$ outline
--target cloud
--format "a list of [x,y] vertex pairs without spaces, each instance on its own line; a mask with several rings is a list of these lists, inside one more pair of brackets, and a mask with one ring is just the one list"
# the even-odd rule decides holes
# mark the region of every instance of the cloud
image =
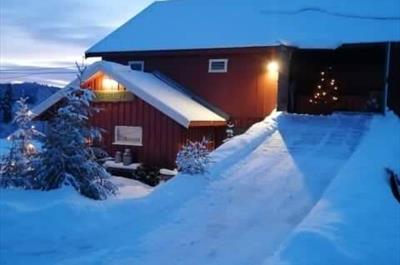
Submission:
[[34,31],[29,32],[33,38],[42,40],[46,39],[50,42],[62,43],[70,42],[70,45],[76,45],[84,47],[89,45],[99,39],[99,36],[103,36],[112,31],[113,27],[95,26],[88,26],[78,27],[69,25],[65,26],[59,26],[50,25],[41,27]]
[[[75,61],[80,61],[85,50],[154,1],[152,0],[120,0],[116,1],[104,0],[42,0],[38,1],[26,0],[0,0],[0,47],[1,67],[6,63],[15,63],[22,66],[36,63],[51,64],[58,61],[64,61],[71,65]],[[58,77],[52,75],[52,79],[65,80],[66,76]]]
[[[115,20],[119,20],[117,15],[114,11],[114,16],[105,12],[104,3],[99,10],[94,3],[91,7],[76,0],[62,0],[58,1],[50,0],[35,1],[17,0],[1,0],[1,17],[2,37],[7,38],[11,35],[11,30],[16,30],[24,33],[34,40],[54,42],[59,42],[70,41],[69,45],[86,46],[91,44],[105,34],[111,31]],[[97,16],[93,15],[95,9],[99,12]]]

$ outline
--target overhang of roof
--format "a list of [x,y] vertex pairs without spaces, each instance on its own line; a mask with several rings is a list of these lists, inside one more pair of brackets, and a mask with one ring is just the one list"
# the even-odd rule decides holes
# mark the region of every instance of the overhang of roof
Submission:
[[[101,73],[105,74],[123,86],[129,91],[143,100],[181,125],[186,128],[204,126],[222,126],[226,124],[226,118],[215,112],[211,109],[197,101],[183,91],[174,87],[169,83],[165,82],[154,74],[131,70],[129,66],[119,64],[105,61],[100,61],[94,63],[86,68],[81,79],[86,81]],[[75,86],[79,86],[79,80],[75,79],[62,90],[54,94],[32,110],[35,116],[40,115],[63,98],[68,87]]]

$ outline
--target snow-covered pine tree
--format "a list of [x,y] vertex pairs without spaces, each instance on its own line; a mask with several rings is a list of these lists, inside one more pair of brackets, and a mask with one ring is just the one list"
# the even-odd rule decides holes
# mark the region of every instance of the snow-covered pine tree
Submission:
[[211,161],[210,159],[209,152],[207,148],[207,141],[204,137],[201,142],[196,142],[188,141],[180,150],[177,155],[176,163],[177,167],[180,172],[192,175],[197,174],[202,174],[206,172],[207,167]]
[[[90,125],[89,119],[93,114],[95,110],[91,107],[91,102],[94,98],[94,93],[87,89],[83,89],[79,86],[73,86],[67,89],[65,100],[62,102],[55,115],[49,122],[47,136],[44,143],[43,151],[41,155],[42,165],[38,175],[43,189],[48,190],[59,188],[64,185],[71,185],[81,194],[90,198],[98,200],[102,200],[111,195],[116,194],[117,188],[110,180],[111,176],[101,165],[96,162],[92,149],[88,144],[88,139],[98,139],[101,135],[99,130]],[[82,79],[83,68],[78,68],[79,72],[78,79]]]
[[3,111],[3,121],[4,123],[8,123],[12,121],[12,85],[10,84],[8,84],[3,97],[0,103],[1,106],[0,106]]
[[17,101],[18,109],[13,122],[16,123],[18,129],[7,138],[7,140],[11,141],[11,147],[9,153],[0,160],[0,187],[21,187],[27,189],[33,189],[38,187],[38,183],[35,177],[34,166],[37,156],[36,148],[33,141],[42,138],[44,135],[35,129],[35,128],[32,124],[32,114],[28,107],[27,102],[28,98],[22,98]]

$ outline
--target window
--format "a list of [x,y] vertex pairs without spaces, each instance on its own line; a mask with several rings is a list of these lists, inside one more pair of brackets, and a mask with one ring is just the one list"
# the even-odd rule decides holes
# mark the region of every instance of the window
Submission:
[[131,61],[130,60],[129,65],[132,70],[139,71],[144,71],[144,61]]
[[115,126],[114,143],[112,144],[119,145],[141,146],[142,146],[142,127],[126,126]]
[[209,73],[226,73],[228,70],[228,59],[210,59],[209,62]]

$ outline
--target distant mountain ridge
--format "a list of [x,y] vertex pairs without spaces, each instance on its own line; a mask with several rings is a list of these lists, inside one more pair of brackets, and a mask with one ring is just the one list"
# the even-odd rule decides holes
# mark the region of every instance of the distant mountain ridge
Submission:
[[[35,83],[20,83],[16,84],[4,83],[0,85],[0,98],[2,98],[8,86],[11,85],[12,89],[12,99],[15,103],[15,101],[22,97],[29,97],[29,106],[33,106],[38,104],[61,88]],[[1,122],[1,117],[0,120]]]

